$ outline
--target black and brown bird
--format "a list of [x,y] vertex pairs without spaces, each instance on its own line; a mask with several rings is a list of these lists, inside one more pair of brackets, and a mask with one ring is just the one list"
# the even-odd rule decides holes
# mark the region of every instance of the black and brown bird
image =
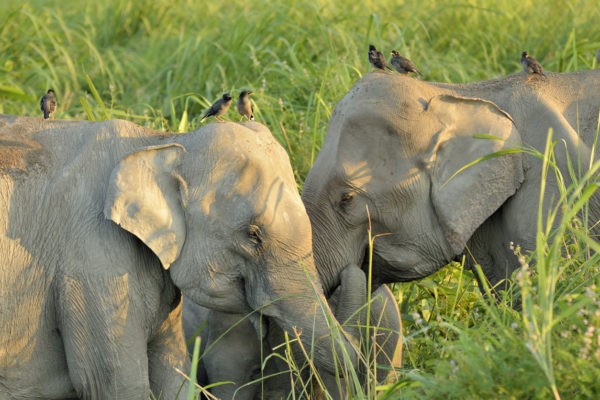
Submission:
[[254,93],[250,90],[244,90],[240,92],[240,94],[237,103],[237,109],[241,116],[249,119],[250,120],[254,120],[253,109],[253,105],[249,97]]
[[529,55],[527,51],[523,51],[520,62],[522,66],[525,73],[529,75],[528,81],[535,76],[540,76],[545,77],[544,71],[542,65],[534,58]]
[[40,108],[43,113],[43,118],[48,120],[55,111],[57,106],[57,102],[56,98],[55,93],[53,89],[49,89],[45,95],[43,95],[40,101]]
[[386,60],[382,52],[378,51],[375,46],[371,44],[369,47],[368,58],[370,63],[374,68],[384,70],[392,70],[388,65]]
[[230,106],[232,102],[232,98],[229,93],[224,93],[221,98],[214,103],[210,107],[200,121],[204,120],[204,119],[209,117],[214,116],[218,122],[225,122],[219,117],[226,113]]
[[391,50],[391,56],[390,63],[399,73],[406,74],[413,72],[419,75],[422,75],[413,62],[407,58],[400,55],[396,50]]
[[599,48],[596,54],[597,67],[598,66],[600,66],[600,50]]

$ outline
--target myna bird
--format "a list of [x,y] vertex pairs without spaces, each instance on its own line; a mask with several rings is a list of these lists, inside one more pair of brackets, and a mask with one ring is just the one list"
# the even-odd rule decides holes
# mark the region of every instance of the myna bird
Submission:
[[55,111],[57,106],[57,102],[56,98],[55,93],[53,89],[49,89],[45,95],[41,97],[40,104],[40,108],[43,113],[43,118],[48,120]]
[[596,57],[597,65],[600,65],[600,50],[599,48],[596,54]]
[[543,68],[539,62],[534,58],[528,55],[527,51],[523,51],[520,62],[523,68],[524,72],[530,75],[528,80],[532,79],[536,75],[540,76],[545,77],[544,73]]
[[253,110],[253,106],[250,100],[250,96],[254,93],[250,90],[243,90],[240,94],[237,103],[237,109],[241,116],[249,119],[250,120],[254,120]]
[[391,69],[388,65],[386,60],[382,52],[378,51],[373,44],[369,45],[369,50],[368,55],[369,61],[372,66],[377,69],[386,70],[386,69],[391,70]]
[[207,111],[200,121],[204,120],[204,119],[209,117],[214,116],[218,122],[225,122],[219,117],[227,112],[232,102],[232,98],[229,93],[225,93],[222,97],[213,104],[211,106]]
[[407,58],[400,55],[396,50],[391,50],[391,56],[390,63],[399,73],[406,74],[413,72],[419,75],[422,75],[413,62]]

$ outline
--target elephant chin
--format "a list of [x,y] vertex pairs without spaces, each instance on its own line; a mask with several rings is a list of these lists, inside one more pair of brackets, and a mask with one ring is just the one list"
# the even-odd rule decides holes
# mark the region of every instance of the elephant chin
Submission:
[[361,267],[367,276],[371,270],[372,276],[372,280],[373,290],[386,283],[401,282],[407,282],[423,278],[430,275],[435,272],[447,263],[442,262],[439,266],[425,264],[421,261],[415,264],[412,263],[408,264],[404,262],[396,260],[391,261],[383,257],[377,252],[376,246],[373,252],[371,267],[369,264],[369,248],[366,248]]
[[240,314],[247,314],[253,311],[252,310],[246,301],[243,295],[238,296],[234,296],[235,291],[232,291],[229,296],[223,295],[216,295],[213,293],[194,288],[187,290],[182,290],[183,295],[191,300],[195,303],[203,307],[215,310],[220,312]]
[[372,261],[370,265],[370,250],[367,246],[364,251],[364,255],[362,261],[359,265],[361,265],[361,268],[365,273],[368,277],[370,272],[372,276],[372,280],[373,290],[374,290],[382,284],[386,282],[385,280],[385,276],[382,276],[382,273],[385,274],[386,266],[389,265],[384,259],[377,254],[378,253],[373,252]]

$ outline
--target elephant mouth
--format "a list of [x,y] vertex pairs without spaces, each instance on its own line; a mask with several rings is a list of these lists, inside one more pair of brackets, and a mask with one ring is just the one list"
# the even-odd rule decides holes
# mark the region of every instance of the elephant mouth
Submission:
[[364,271],[368,278],[371,273],[372,285],[373,291],[382,284],[403,281],[411,281],[418,278],[411,276],[397,276],[398,268],[392,263],[388,261],[380,255],[373,249],[371,258],[369,248],[367,248],[364,253],[361,269]]
[[438,266],[430,263],[425,259],[411,258],[407,260],[394,259],[392,260],[385,258],[378,252],[375,246],[372,251],[372,258],[370,255],[370,250],[368,247],[364,250],[361,268],[368,277],[371,273],[372,285],[374,289],[378,287],[382,284],[397,282],[408,282],[423,278],[432,274],[446,264],[442,263]]
[[374,249],[370,250],[369,246],[366,246],[363,252],[361,263],[360,261],[361,268],[365,273],[367,277],[371,274],[372,280],[372,284],[374,288],[379,286],[383,283],[380,279],[380,272],[385,271],[386,267],[386,263],[384,259],[379,256]]

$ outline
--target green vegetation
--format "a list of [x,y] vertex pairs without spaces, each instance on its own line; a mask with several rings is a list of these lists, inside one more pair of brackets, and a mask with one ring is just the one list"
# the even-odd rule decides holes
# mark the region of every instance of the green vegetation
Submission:
[[[519,71],[520,51],[527,50],[549,70],[557,72],[595,68],[595,53],[600,46],[600,8],[595,0],[556,2],[501,0],[444,2],[402,1],[298,0],[290,2],[253,1],[203,2],[188,0],[123,1],[111,0],[93,2],[29,0],[0,2],[0,113],[40,116],[39,99],[49,87],[55,89],[60,104],[55,117],[63,119],[95,119],[122,118],[160,130],[182,132],[197,128],[203,111],[226,90],[236,94],[243,88],[253,88],[257,120],[265,123],[289,152],[299,184],[303,181],[321,145],[333,107],[359,77],[369,70],[366,54],[369,42],[388,52],[394,48],[413,60],[429,81],[466,82],[498,77]],[[378,388],[380,398],[598,398],[600,391],[600,262],[597,243],[590,239],[586,224],[570,213],[553,231],[542,220],[535,264],[527,253],[522,255],[524,268],[518,277],[522,313],[503,305],[490,305],[478,292],[471,273],[455,263],[433,276],[414,283],[395,286],[404,319],[403,367],[397,379]],[[593,187],[589,179],[564,190],[563,209],[585,211],[586,203],[580,201]],[[226,118],[237,121],[238,116],[232,108]]]

